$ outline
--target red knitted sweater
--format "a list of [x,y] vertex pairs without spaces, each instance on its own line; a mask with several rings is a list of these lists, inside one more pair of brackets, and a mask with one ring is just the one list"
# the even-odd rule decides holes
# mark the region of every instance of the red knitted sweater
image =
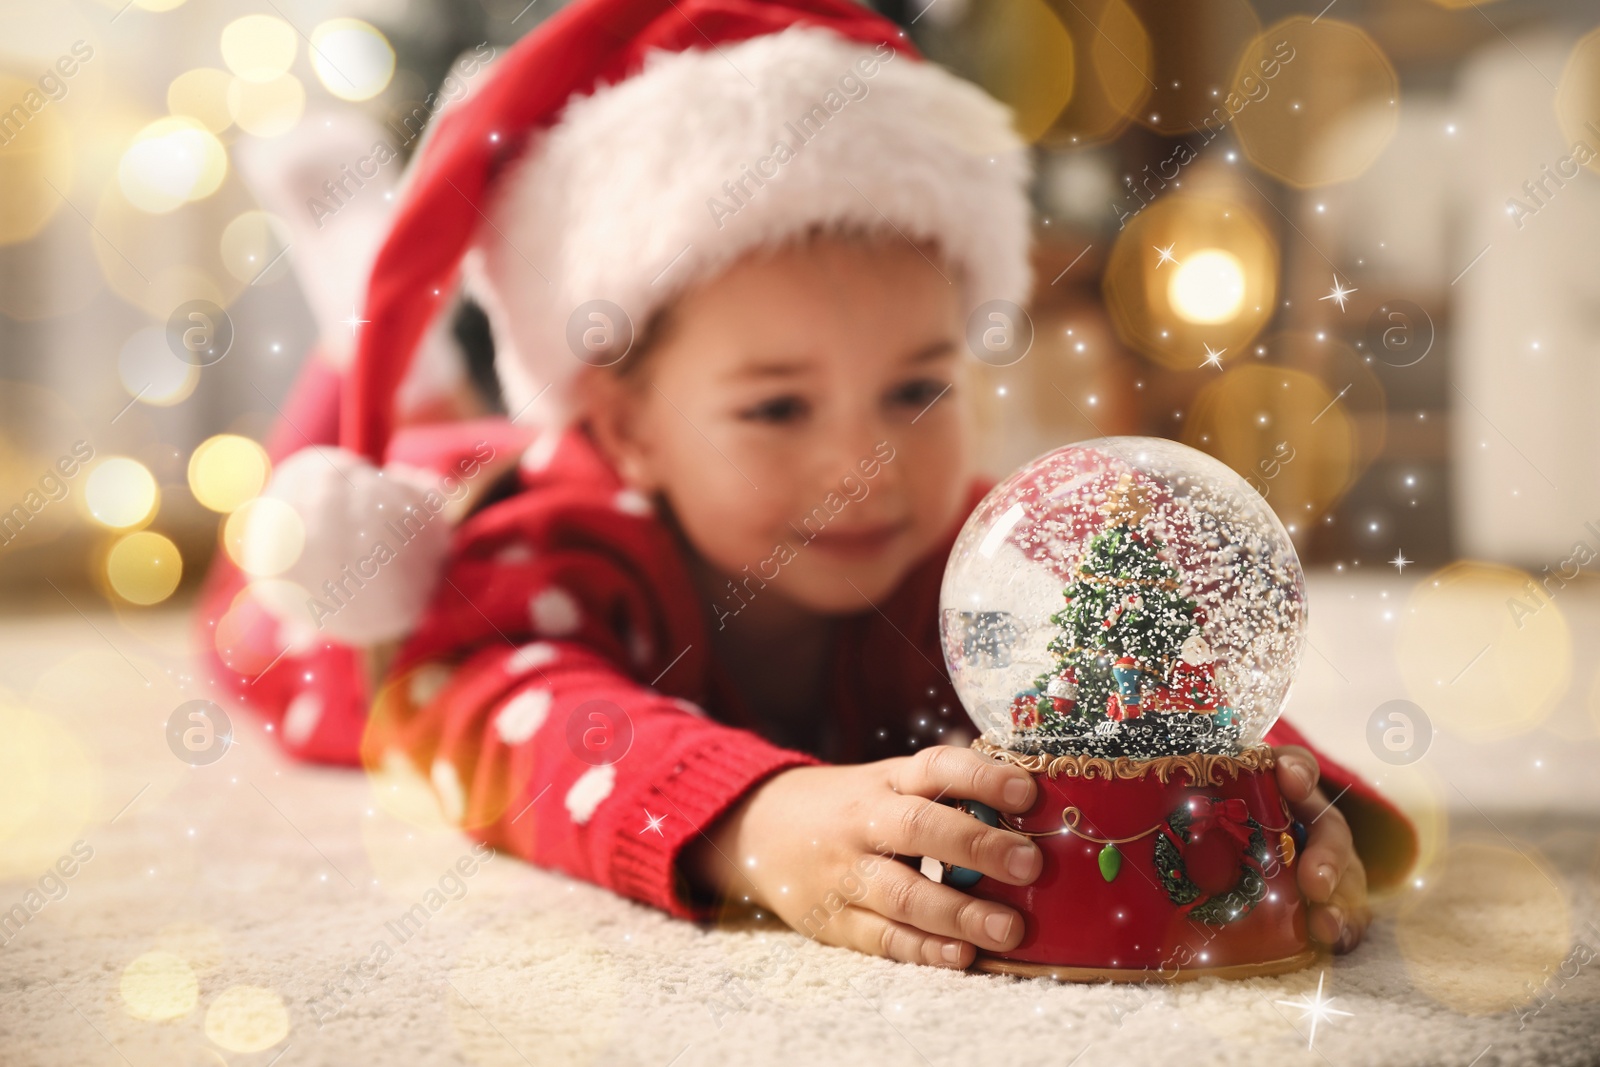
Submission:
[[[398,435],[389,457],[463,477],[493,477],[486,456],[522,456],[494,495],[461,523],[430,609],[373,693],[358,652],[286,633],[242,595],[247,580],[222,556],[210,575],[197,620],[201,645],[221,686],[264,716],[289,754],[302,759],[377,768],[400,755],[431,781],[446,814],[472,836],[545,867],[554,867],[684,917],[708,917],[712,905],[691,895],[675,867],[681,849],[752,787],[782,768],[821,761],[854,762],[902,755],[936,743],[967,723],[942,662],[936,622],[940,579],[959,521],[887,599],[839,622],[831,655],[822,741],[813,753],[784,748],[764,738],[762,721],[741,700],[710,648],[716,610],[698,597],[676,539],[642,496],[625,488],[580,429],[537,436],[498,420],[419,428]],[[1416,852],[1411,823],[1369,786],[1320,753],[1326,790],[1348,817],[1373,886],[1403,878]],[[332,441],[338,382],[312,372],[302,382],[287,417],[297,429],[268,448],[280,455],[313,440]],[[1267,738],[1274,744],[1305,744],[1291,725],[1280,721]],[[988,485],[974,484],[967,504],[975,505]]]

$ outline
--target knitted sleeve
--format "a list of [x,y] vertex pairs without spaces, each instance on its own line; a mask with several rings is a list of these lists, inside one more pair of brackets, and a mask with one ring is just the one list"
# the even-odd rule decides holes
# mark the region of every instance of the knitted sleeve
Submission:
[[402,755],[431,782],[447,817],[470,835],[541,866],[553,867],[685,918],[709,918],[712,901],[696,898],[676,873],[678,852],[759,781],[782,768],[817,762],[807,755],[775,747],[751,733],[708,720],[696,705],[638,684],[581,641],[549,639],[487,647],[448,671],[424,660],[397,674],[376,701],[368,737],[369,760],[381,762]]

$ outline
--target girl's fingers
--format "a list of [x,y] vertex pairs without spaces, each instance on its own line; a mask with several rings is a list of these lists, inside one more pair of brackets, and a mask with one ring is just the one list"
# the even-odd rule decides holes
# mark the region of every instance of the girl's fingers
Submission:
[[1020,768],[991,760],[970,749],[940,745],[924,749],[913,756],[890,761],[889,784],[897,793],[934,799],[946,798],[975,800],[1001,811],[1020,813],[1026,811],[1035,801],[1036,787],[1031,775]]
[[1337,938],[1332,942],[1335,952],[1348,952],[1359,944],[1371,919],[1364,866],[1357,857],[1346,869],[1332,903],[1341,910],[1343,929]]
[[976,899],[953,888],[939,884],[900,864],[885,864],[874,874],[860,905],[891,919],[933,935],[959,939],[996,951],[1012,949],[1020,942],[1024,932],[1022,917],[1015,911],[1002,905]]
[[933,935],[888,918],[868,908],[852,905],[837,914],[820,936],[829,943],[902,962],[926,964],[957,969],[969,967],[977,955],[974,946],[958,939]]
[[1315,903],[1325,903],[1331,900],[1345,871],[1356,859],[1351,833],[1343,815],[1335,808],[1329,807],[1308,826],[1308,839],[1298,867],[1297,883],[1308,899]]
[[1274,750],[1276,776],[1281,790],[1288,801],[1292,804],[1305,802],[1313,793],[1320,778],[1320,764],[1309,750],[1301,746],[1278,746]]
[[1026,838],[1011,832],[990,827],[972,816],[920,796],[891,796],[871,824],[871,833],[884,835],[890,848],[899,854],[930,857],[977,871],[1011,884],[1025,885],[1037,877],[1042,868],[1042,853]]

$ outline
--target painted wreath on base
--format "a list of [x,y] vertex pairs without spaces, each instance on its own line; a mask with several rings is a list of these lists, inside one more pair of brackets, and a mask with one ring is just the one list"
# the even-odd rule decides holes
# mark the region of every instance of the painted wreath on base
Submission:
[[1215,925],[1231,923],[1250,913],[1266,893],[1266,882],[1262,867],[1270,861],[1266,840],[1259,823],[1250,816],[1244,800],[1196,796],[1171,813],[1154,842],[1154,859],[1158,875],[1171,901],[1193,919]]

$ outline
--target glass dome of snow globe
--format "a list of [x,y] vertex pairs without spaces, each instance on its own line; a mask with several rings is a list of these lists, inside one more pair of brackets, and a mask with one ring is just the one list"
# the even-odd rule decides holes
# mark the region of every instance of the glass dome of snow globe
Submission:
[[1000,483],[980,502],[958,535],[944,574],[940,602],[942,646],[957,694],[986,742],[1019,753],[1145,759],[1195,753],[1235,755],[1260,742],[1282,711],[1305,644],[1307,610],[1303,572],[1288,534],[1260,494],[1228,466],[1197,450],[1162,438],[1102,438],[1046,452]]

